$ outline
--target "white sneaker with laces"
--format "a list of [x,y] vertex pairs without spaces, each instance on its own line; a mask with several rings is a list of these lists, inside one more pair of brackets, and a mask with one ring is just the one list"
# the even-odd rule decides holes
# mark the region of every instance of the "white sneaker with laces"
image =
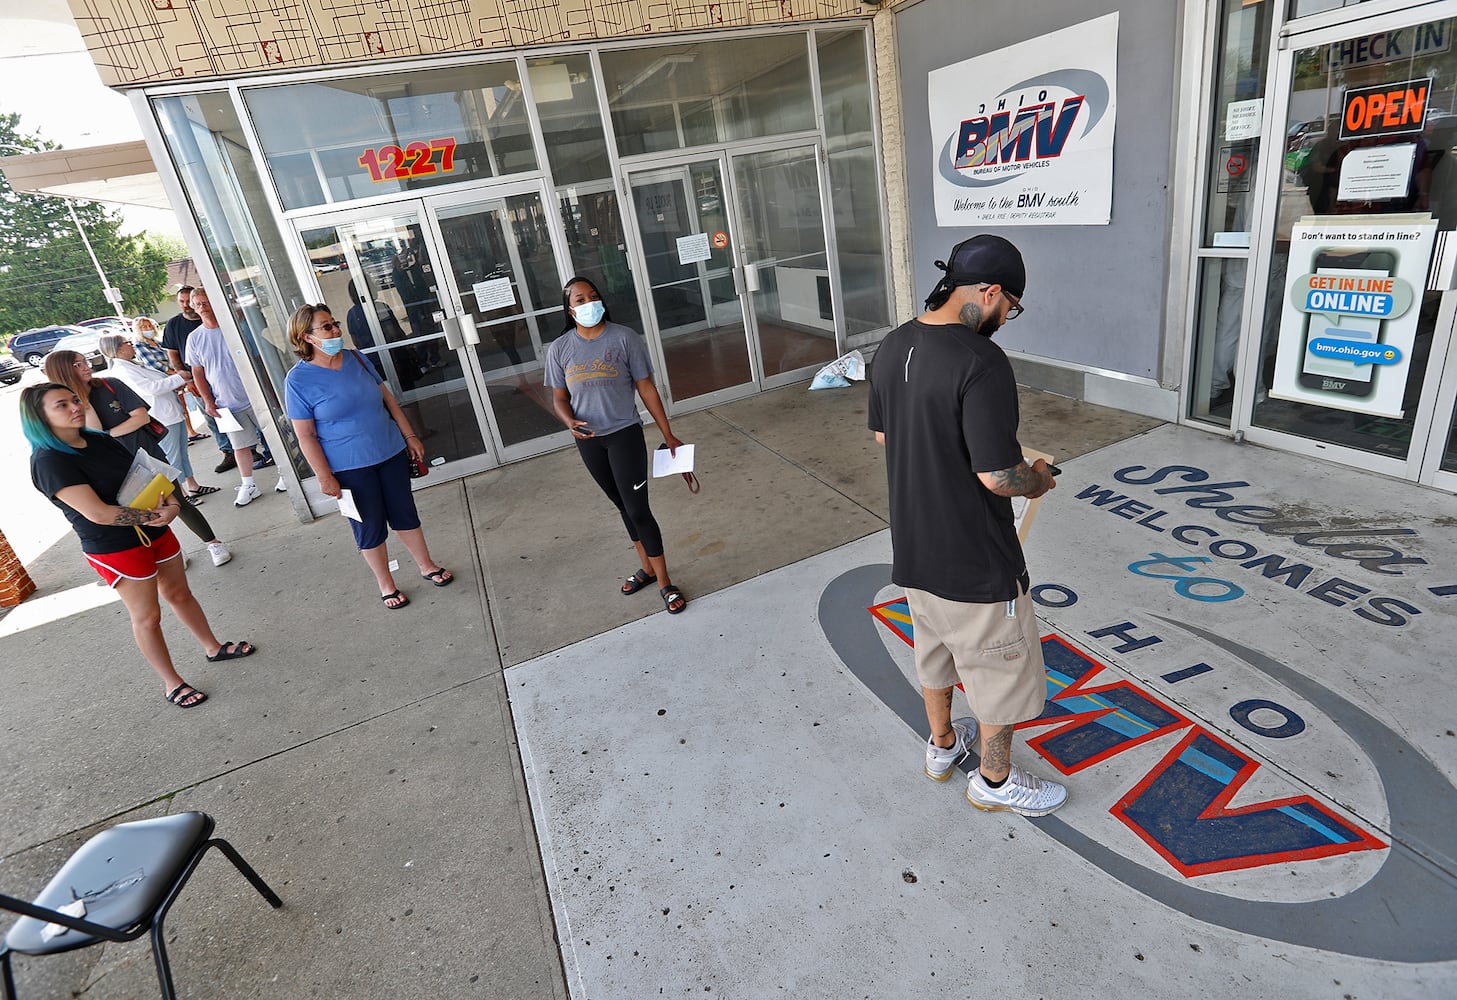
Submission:
[[222,541],[208,542],[207,547],[215,567],[223,565],[230,561],[232,557],[230,551]]
[[968,753],[977,736],[977,723],[974,718],[967,717],[951,721],[951,726],[956,740],[951,748],[939,748],[928,738],[924,774],[933,780],[940,782],[948,780],[955,767]]
[[240,485],[237,489],[237,495],[235,501],[235,506],[242,507],[247,505],[262,494],[257,485],[252,485]]
[[1061,806],[1067,800],[1067,791],[1064,786],[1028,773],[1014,763],[1010,767],[1008,778],[1000,788],[992,789],[986,783],[979,769],[972,774],[966,793],[967,800],[978,809],[985,811],[1010,811],[1025,816],[1037,817],[1049,814]]

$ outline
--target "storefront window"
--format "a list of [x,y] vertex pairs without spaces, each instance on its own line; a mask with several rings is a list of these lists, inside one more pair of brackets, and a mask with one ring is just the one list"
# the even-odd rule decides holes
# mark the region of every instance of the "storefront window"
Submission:
[[[246,351],[296,475],[309,475],[288,421],[283,418],[279,395],[287,371],[295,360],[287,343],[287,315],[303,301],[303,294],[287,264],[288,256],[264,193],[264,182],[248,149],[234,107],[225,92],[158,99],[153,104],[161,130],[205,240],[212,263],[223,285],[224,299],[246,346]],[[214,310],[223,313],[222,304],[214,299]]]
[[583,55],[529,60],[528,72],[557,196],[574,274],[586,276],[598,285],[616,320],[641,334],[643,327],[634,279],[627,263],[627,247],[590,57]]
[[853,346],[867,342],[890,324],[880,197],[883,186],[877,174],[869,69],[863,30],[818,31],[816,40],[831,188],[832,214],[845,317],[845,331]]
[[601,52],[601,64],[619,153],[624,156],[684,148],[813,129],[815,124],[806,35],[792,34]]
[[1219,14],[1220,48],[1214,88],[1211,152],[1201,246],[1207,258],[1201,262],[1198,290],[1199,299],[1188,405],[1189,416],[1229,426],[1232,407],[1232,375],[1239,349],[1254,186],[1259,161],[1273,1],[1224,0]]
[[1367,0],[1289,0],[1289,14],[1290,18],[1296,18],[1357,5]]
[[284,209],[294,209],[535,170],[537,163],[515,61],[456,68],[313,82],[247,90],[244,95]]
[[[1418,401],[1423,390],[1441,293],[1425,290],[1436,230],[1457,228],[1457,49],[1451,45],[1454,22],[1443,20],[1296,51],[1288,116],[1290,134],[1275,222],[1275,240],[1262,341],[1256,373],[1254,424],[1309,439],[1403,460],[1408,456]],[[1307,132],[1297,144],[1293,135],[1302,124]]]

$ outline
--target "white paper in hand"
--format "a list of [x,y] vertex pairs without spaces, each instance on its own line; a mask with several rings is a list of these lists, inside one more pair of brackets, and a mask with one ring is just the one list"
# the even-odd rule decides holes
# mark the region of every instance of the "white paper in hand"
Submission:
[[348,489],[342,489],[338,502],[340,513],[350,519],[362,523],[362,518],[352,498],[352,491]]
[[243,428],[239,421],[235,418],[229,409],[224,407],[218,407],[218,414],[216,421],[219,430],[225,433],[236,432],[241,432]]
[[668,448],[660,448],[653,451],[653,467],[652,474],[656,479],[676,474],[694,471],[694,444],[682,444],[676,450],[676,454],[671,454]]

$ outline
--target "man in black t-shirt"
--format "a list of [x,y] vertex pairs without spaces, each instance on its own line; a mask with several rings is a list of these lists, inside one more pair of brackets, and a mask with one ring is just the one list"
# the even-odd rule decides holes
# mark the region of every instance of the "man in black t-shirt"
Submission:
[[[894,584],[905,588],[913,625],[916,666],[930,726],[924,773],[944,782],[979,738],[980,765],[969,780],[966,797],[976,808],[1038,816],[1052,812],[1066,800],[1065,787],[1030,774],[1010,761],[1014,725],[1040,716],[1045,703],[1045,670],[1025,563],[1014,525],[1011,496],[1039,497],[1056,485],[1044,460],[1028,466],[1017,438],[1019,415],[1016,383],[1009,361],[990,338],[1008,320],[1020,314],[1026,274],[1019,250],[1003,238],[984,234],[957,245],[948,262],[935,262],[946,273],[926,302],[927,312],[889,334],[876,351],[870,373],[869,427],[885,447],[889,482]],[[951,719],[952,694],[959,678],[976,718]]]
[[[187,371],[185,360],[187,339],[203,323],[200,315],[192,309],[190,299],[195,286],[183,285],[177,290],[177,302],[181,312],[167,321],[164,327],[162,345],[168,355],[169,363],[174,370]],[[205,409],[200,412],[218,448],[223,454],[223,460],[215,470],[219,474],[237,466],[232,447],[227,435],[220,432],[213,417],[206,413]]]

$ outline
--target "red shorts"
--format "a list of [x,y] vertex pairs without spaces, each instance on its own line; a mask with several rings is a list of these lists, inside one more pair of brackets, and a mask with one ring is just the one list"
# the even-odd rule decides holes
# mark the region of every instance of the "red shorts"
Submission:
[[106,553],[84,553],[86,558],[108,586],[114,588],[121,579],[145,580],[156,576],[158,564],[180,556],[180,543],[168,527],[160,537],[153,539],[150,547],[141,545],[121,551]]

